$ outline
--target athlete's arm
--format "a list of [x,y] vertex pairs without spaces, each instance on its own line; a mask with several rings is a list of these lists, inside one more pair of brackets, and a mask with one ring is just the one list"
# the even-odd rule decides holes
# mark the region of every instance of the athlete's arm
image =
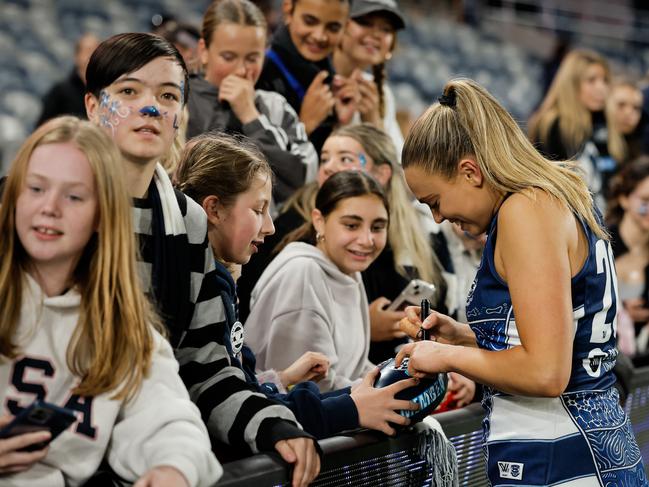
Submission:
[[[410,362],[415,370],[432,371],[453,371],[507,393],[538,396],[557,396],[565,390],[570,377],[574,328],[572,314],[571,278],[583,263],[588,249],[577,250],[580,230],[571,212],[555,203],[544,193],[536,191],[536,202],[521,194],[514,194],[503,203],[498,218],[498,232],[495,255],[496,268],[501,277],[508,283],[521,344],[510,349],[496,352],[479,349],[434,343],[410,344],[404,352],[411,355]],[[417,347],[422,347],[421,353],[413,353]]]

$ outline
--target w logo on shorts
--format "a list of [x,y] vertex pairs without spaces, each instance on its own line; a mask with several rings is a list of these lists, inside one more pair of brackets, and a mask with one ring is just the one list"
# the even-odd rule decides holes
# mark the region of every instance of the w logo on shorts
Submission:
[[499,461],[498,464],[500,478],[518,480],[522,480],[524,463],[504,462]]

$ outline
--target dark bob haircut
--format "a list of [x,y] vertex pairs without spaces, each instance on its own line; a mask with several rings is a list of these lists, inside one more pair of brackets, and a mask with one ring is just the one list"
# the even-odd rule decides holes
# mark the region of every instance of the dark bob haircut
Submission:
[[174,45],[159,36],[147,33],[126,33],[113,36],[104,41],[96,48],[91,57],[86,70],[86,91],[98,98],[102,89],[110,85],[121,76],[135,71],[157,58],[162,57],[172,58],[181,66],[184,76],[183,103],[187,103],[189,87],[187,67],[180,53]]

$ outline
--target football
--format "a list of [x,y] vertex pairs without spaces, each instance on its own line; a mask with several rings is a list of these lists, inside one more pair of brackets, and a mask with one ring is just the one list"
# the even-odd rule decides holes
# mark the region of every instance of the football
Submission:
[[[446,373],[439,373],[434,377],[420,379],[419,384],[401,391],[394,398],[412,401],[420,404],[420,409],[416,411],[404,410],[396,411],[401,415],[411,419],[411,424],[421,421],[428,415],[432,413],[445,397],[448,379]],[[394,359],[390,359],[384,362],[379,365],[380,372],[374,384],[375,388],[382,388],[404,379],[410,378],[407,371],[408,363],[408,358],[404,358],[400,367],[395,367]]]

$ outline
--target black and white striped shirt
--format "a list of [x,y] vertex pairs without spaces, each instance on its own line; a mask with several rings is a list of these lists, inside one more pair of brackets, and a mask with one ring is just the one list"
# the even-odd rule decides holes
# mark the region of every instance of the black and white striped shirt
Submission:
[[[296,419],[289,409],[256,392],[247,384],[242,370],[232,365],[225,343],[229,338],[221,296],[217,292],[214,260],[207,237],[207,220],[203,209],[195,202],[181,193],[175,193],[162,167],[157,166],[155,176],[165,216],[165,238],[176,238],[183,229],[188,241],[190,276],[189,282],[176,282],[176,287],[189,286],[189,296],[192,313],[190,323],[171,323],[167,325],[181,330],[179,343],[175,348],[175,353],[180,365],[180,373],[193,401],[197,404],[212,437],[239,449],[255,453],[262,450],[271,450],[276,442],[283,439],[309,435],[298,428]],[[152,295],[152,265],[157,247],[153,237],[152,224],[153,212],[149,200],[134,200],[133,212],[134,228],[141,245],[139,269],[147,294]],[[178,198],[186,198],[185,210],[183,214]],[[167,229],[172,226],[176,228],[173,233]]]

